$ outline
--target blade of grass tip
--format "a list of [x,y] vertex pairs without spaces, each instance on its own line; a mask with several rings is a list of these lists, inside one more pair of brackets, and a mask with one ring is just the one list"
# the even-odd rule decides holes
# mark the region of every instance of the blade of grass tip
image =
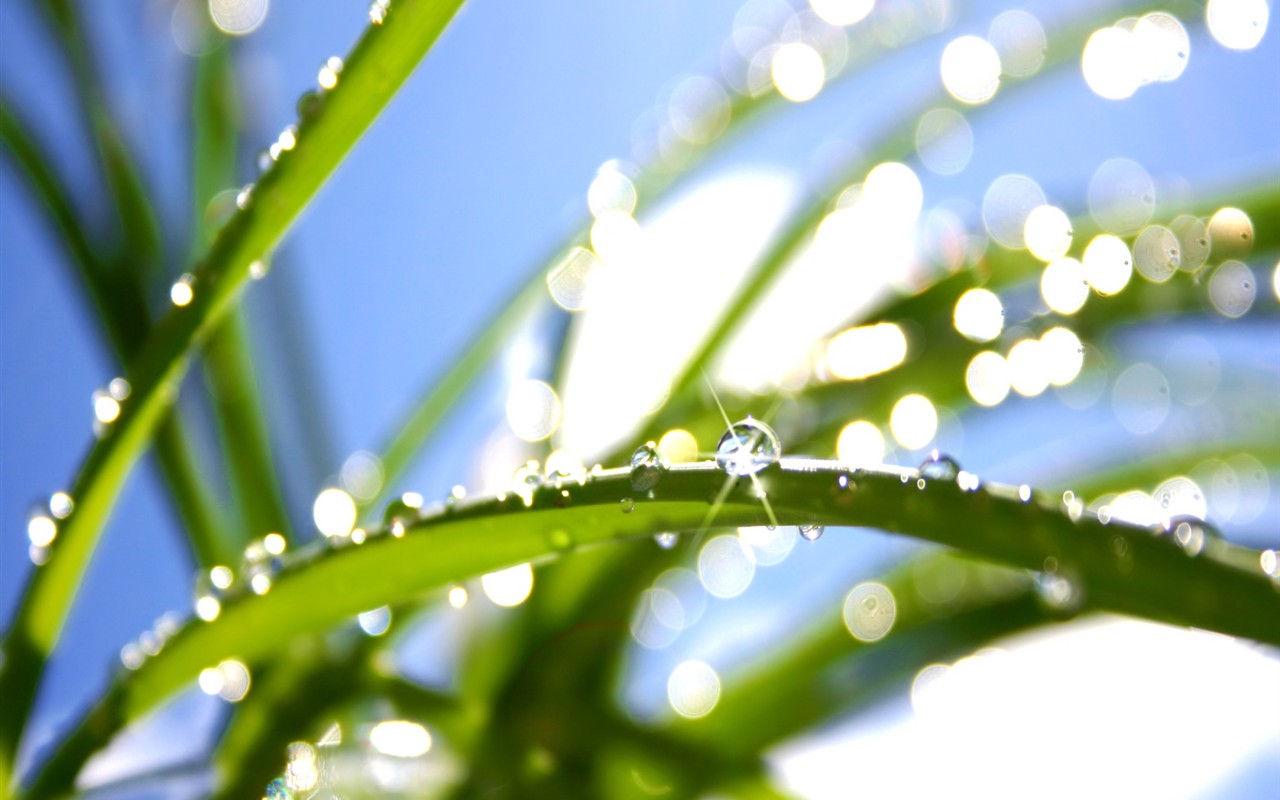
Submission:
[[[467,499],[425,514],[403,537],[377,534],[360,545],[312,547],[295,554],[275,577],[269,594],[258,596],[244,590],[227,598],[214,622],[191,621],[168,640],[164,649],[133,672],[119,678],[104,701],[70,735],[78,749],[60,748],[40,772],[39,786],[69,787],[88,752],[104,744],[120,725],[138,718],[193,680],[200,670],[228,658],[258,665],[294,637],[326,629],[369,608],[395,604],[469,577],[554,556],[567,549],[672,530],[692,530],[705,515],[705,497],[722,485],[723,473],[715,464],[674,464],[655,488],[635,502],[630,513],[618,514],[618,497],[632,495],[629,468],[605,470],[572,490],[569,505],[553,486],[536,489],[528,506],[518,497]],[[1209,536],[1199,556],[1190,556],[1165,534],[1084,513],[1073,519],[1061,505],[1020,487],[989,483],[977,491],[964,491],[953,481],[917,481],[914,469],[850,470],[835,462],[785,457],[763,473],[780,524],[870,527],[917,537],[1020,568],[1041,571],[1052,558],[1063,573],[1077,576],[1089,608],[1108,610],[1280,644],[1280,592],[1259,566],[1259,553]],[[741,483],[721,509],[725,525],[760,525],[765,521],[757,497]]]
[[[914,146],[914,130],[913,124],[888,125],[889,136],[846,169],[811,202],[802,207],[782,223],[781,232],[752,266],[731,300],[672,382],[667,408],[679,407],[699,375],[706,370],[798,252],[808,242],[827,213],[831,197],[861,178],[867,165],[908,157]],[[1064,31],[1051,41],[1045,63],[1035,75],[1019,80],[1010,80],[991,101],[979,106],[967,106],[951,98],[940,88],[914,101],[901,119],[914,120],[929,108],[946,106],[967,111],[971,116],[990,113],[990,109],[1007,103],[1009,97],[1021,96],[1045,78],[1071,67],[1097,23],[1087,20]],[[651,438],[670,422],[670,414],[660,411],[652,417],[641,438]],[[1150,3],[1138,3],[1137,8],[1146,8]]]
[[[251,539],[276,531],[295,544],[273,460],[267,428],[255,373],[244,309],[236,306],[212,332],[203,349],[205,373],[229,478],[242,524],[224,534],[241,548]],[[202,251],[213,238],[203,211],[219,190],[234,184],[238,121],[235,78],[227,45],[201,56],[196,66],[192,102],[194,129],[192,154],[195,230],[194,245]]]
[[[83,287],[108,338],[111,353],[120,364],[126,364],[144,336],[149,322],[145,309],[133,309],[130,304],[117,302],[120,296],[100,263],[64,186],[27,127],[6,102],[0,99],[0,141],[19,165],[33,191],[39,196],[67,246],[79,285]],[[226,562],[233,554],[218,546],[216,533],[223,525],[189,450],[189,440],[175,411],[158,426],[155,443],[156,453],[180,521],[189,535],[189,545],[198,564],[206,567]]]
[[399,0],[385,22],[363,35],[345,63],[340,84],[308,105],[294,150],[245,197],[245,207],[224,227],[194,278],[192,297],[158,323],[134,363],[132,396],[111,428],[91,449],[72,488],[77,510],[65,521],[53,545],[49,562],[32,572],[5,640],[4,661],[0,669],[0,696],[7,697],[5,712],[0,718],[0,786],[13,782],[13,758],[46,660],[57,641],[100,532],[129,471],[172,402],[194,345],[211,331],[235,303],[253,261],[261,259],[274,247],[335,167],[442,32],[462,1]]

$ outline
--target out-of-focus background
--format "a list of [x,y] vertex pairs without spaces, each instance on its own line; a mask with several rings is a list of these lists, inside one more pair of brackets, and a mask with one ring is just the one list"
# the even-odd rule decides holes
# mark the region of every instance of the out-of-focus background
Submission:
[[[313,531],[312,503],[353,453],[377,449],[434,377],[591,217],[587,188],[680,149],[670,138],[707,136],[685,109],[730,108],[729,70],[786,94],[722,144],[675,193],[614,232],[618,255],[575,335],[557,442],[591,460],[626,436],[787,212],[824,190],[836,168],[891,135],[915,142],[906,163],[917,182],[887,170],[877,200],[917,205],[898,242],[860,243],[862,262],[845,268],[807,252],[718,363],[715,382],[739,398],[792,385],[814,342],[854,321],[888,291],[926,286],[937,264],[983,247],[1031,245],[1026,212],[1043,203],[1130,235],[1199,199],[1274,190],[1280,180],[1280,48],[1264,0],[1177,4],[1155,22],[1139,16],[1159,8],[1127,3],[883,2],[768,0],[660,0],[549,4],[469,2],[433,51],[335,174],[278,251],[271,274],[246,292],[256,365],[289,510],[298,530]],[[1280,783],[1280,667],[1275,651],[1199,633],[1093,616],[1021,638],[945,671],[948,679],[783,745],[768,756],[780,784],[802,797],[847,797],[850,785],[881,796],[919,796],[981,781],[987,795],[1268,797]],[[1061,384],[1010,352],[1020,320],[1073,299],[1030,292],[956,312],[956,328],[1008,355],[996,377],[969,382],[974,405],[936,409],[936,424],[874,418],[840,440],[840,456],[913,465],[936,446],[985,479],[1048,486],[1196,442],[1241,444],[1169,477],[1192,481],[1200,513],[1232,540],[1258,548],[1280,548],[1280,442],[1274,417],[1280,394],[1280,279],[1275,252],[1250,252],[1209,290],[1203,312],[1113,330]],[[12,615],[30,564],[26,522],[32,508],[69,483],[93,436],[92,394],[117,374],[59,244],[9,159],[0,162],[0,620]],[[192,571],[153,463],[135,470],[99,549],[43,686],[25,758],[104,688],[123,647],[167,612],[191,609]],[[639,720],[668,712],[668,675],[691,658],[723,670],[916,546],[876,532],[831,530],[816,544],[771,532],[739,590],[697,590],[706,612],[670,641],[636,642],[616,700]],[[141,0],[81,5],[107,95],[158,204],[172,274],[189,267],[193,67],[214,2]],[[245,28],[219,45],[232,48],[243,113],[240,184],[255,179],[258,151],[277,139],[328,56],[345,54],[369,20],[364,2],[261,3],[228,18]],[[0,5],[0,91],[32,120],[93,226],[111,219],[71,77],[34,2]],[[524,457],[507,419],[512,387],[552,375],[546,325],[531,324],[401,483],[429,498],[499,487]],[[199,754],[217,728],[222,702],[193,692],[159,726],[183,724],[183,736],[145,735],[98,766],[103,780]],[[447,681],[459,620],[436,616],[405,656],[426,680]],[[757,37],[789,25],[816,42],[748,70]],[[1050,67],[1055,33],[1086,22],[1117,29]],[[998,49],[1007,76],[1042,75],[996,88],[982,65]],[[198,795],[200,782],[173,780],[154,796]],[[1129,512],[1142,520],[1158,487],[1140,486]],[[973,112],[929,111],[952,94]],[[209,417],[190,392],[182,401],[195,420]],[[214,453],[217,433],[205,424],[196,440]],[[1151,279],[1135,247],[1134,283]],[[854,349],[877,352],[894,342],[863,340]],[[608,230],[591,241],[607,262]]]

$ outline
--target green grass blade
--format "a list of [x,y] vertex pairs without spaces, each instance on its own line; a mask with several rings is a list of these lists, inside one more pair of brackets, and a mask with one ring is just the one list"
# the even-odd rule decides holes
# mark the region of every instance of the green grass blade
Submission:
[[[243,547],[248,540],[276,531],[292,539],[289,521],[273,460],[262,402],[258,390],[244,310],[235,307],[210,335],[203,350],[205,371],[233,495],[240,512],[241,524],[227,533],[234,546]],[[203,211],[218,192],[234,184],[238,135],[237,92],[228,47],[220,47],[201,57],[197,66],[192,100],[194,125],[193,162],[194,211],[197,249],[202,250],[211,242],[214,235]]]
[[154,329],[129,372],[134,391],[111,430],[93,446],[75,481],[76,512],[62,525],[49,562],[31,574],[5,642],[4,663],[0,673],[0,695],[7,697],[4,715],[0,716],[0,786],[13,781],[12,760],[45,662],[56,643],[101,530],[127,475],[175,396],[190,354],[234,305],[252,262],[267,255],[445,28],[462,1],[400,0],[384,24],[366,32],[349,55],[338,87],[319,98],[319,105],[299,127],[297,146],[257,186],[248,205],[224,227],[196,274],[193,302],[168,314]]
[[[515,564],[542,559],[569,548],[662,531],[698,529],[707,513],[707,498],[719,492],[726,476],[713,463],[675,465],[654,490],[653,500],[631,489],[628,470],[607,470],[581,486],[541,488],[527,509],[519,498],[478,498],[430,514],[402,539],[383,534],[362,545],[308,550],[278,574],[268,595],[229,598],[216,622],[188,624],[167,643],[163,652],[120,681],[93,717],[118,722],[134,720],[186,685],[202,669],[230,657],[254,665],[269,657],[294,636],[326,629],[366,609],[399,602],[436,587]],[[846,471],[834,462],[788,458],[759,476],[780,523],[866,526],[916,536],[1014,566],[1040,570],[1050,558],[1080,578],[1090,607],[1204,628],[1280,644],[1280,593],[1258,566],[1258,553],[1211,538],[1200,558],[1189,557],[1166,536],[1117,523],[1105,524],[1088,514],[1073,522],[1058,504],[1040,497],[1024,501],[1018,488],[991,484],[976,492],[964,492],[952,482],[932,481],[919,488],[915,471]],[[764,524],[767,518],[750,482],[740,480],[729,494],[716,523],[725,526]],[[71,781],[80,764],[59,755],[47,766],[48,780]],[[619,497],[633,501],[630,514],[619,510]],[[849,488],[839,487],[840,475],[846,476]]]

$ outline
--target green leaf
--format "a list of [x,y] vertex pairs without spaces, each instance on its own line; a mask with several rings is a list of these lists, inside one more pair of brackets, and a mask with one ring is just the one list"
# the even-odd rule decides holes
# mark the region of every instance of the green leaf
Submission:
[[235,304],[252,262],[268,255],[316,192],[445,28],[462,1],[400,0],[384,24],[368,30],[347,58],[339,87],[320,96],[299,126],[297,145],[257,185],[248,204],[221,232],[195,275],[194,297],[188,306],[175,309],[160,321],[148,337],[129,373],[134,392],[109,432],[95,444],[80,469],[71,491],[77,502],[76,512],[62,524],[48,563],[32,573],[5,641],[4,662],[0,672],[0,694],[10,699],[0,720],[0,786],[13,781],[12,762],[45,662],[55,645],[101,531],[126,477],[177,393],[179,380],[194,349]]
[[[202,669],[232,657],[252,665],[270,657],[292,637],[326,629],[367,609],[401,602],[424,591],[490,571],[611,540],[665,531],[699,529],[707,515],[708,503],[724,489],[726,475],[711,463],[675,465],[649,496],[632,490],[628,470],[607,470],[579,485],[544,486],[527,509],[519,497],[476,499],[430,514],[400,539],[384,533],[359,546],[322,547],[302,553],[276,577],[266,596],[247,594],[229,600],[213,623],[193,622],[174,635],[160,654],[121,680],[90,718],[101,721],[88,726],[100,736],[109,736],[113,726],[139,717],[185,686]],[[1089,606],[1280,644],[1280,593],[1258,566],[1258,553],[1211,537],[1200,557],[1190,557],[1167,536],[1085,515],[1073,522],[1058,504],[1030,494],[1029,489],[990,484],[968,493],[950,481],[919,482],[915,470],[847,471],[834,463],[793,457],[757,476],[779,523],[874,527],[924,538],[1014,566],[1039,570],[1052,558],[1060,572],[1079,581]],[[765,524],[770,521],[751,481],[739,479],[732,485],[714,521],[724,526]],[[58,754],[48,767],[49,774],[69,782],[80,764]]]

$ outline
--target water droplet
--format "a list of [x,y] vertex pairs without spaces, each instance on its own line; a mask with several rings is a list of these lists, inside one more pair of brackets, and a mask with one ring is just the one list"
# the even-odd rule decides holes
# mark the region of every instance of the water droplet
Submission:
[[1171,518],[1166,524],[1166,528],[1172,535],[1172,540],[1190,556],[1199,556],[1212,539],[1218,538],[1217,531],[1198,518],[1183,516]]
[[118,377],[113,379],[108,383],[107,392],[115,401],[122,402],[130,396],[131,392],[131,385],[126,379]]
[[1046,610],[1055,616],[1062,618],[1074,616],[1083,607],[1085,596],[1082,583],[1063,572],[1046,572],[1037,573],[1035,584],[1036,596]]
[[825,526],[813,524],[815,525],[804,525],[798,526],[799,535],[807,541],[813,542],[819,539],[825,531]]
[[678,534],[667,532],[655,534],[654,539],[658,546],[664,550],[668,550],[674,548],[678,542]]
[[59,491],[52,494],[49,500],[49,510],[56,519],[65,519],[73,513],[74,509],[74,500],[69,494],[63,491]]
[[248,270],[250,278],[255,281],[263,279],[269,273],[270,267],[270,261],[263,259],[253,260],[249,265]]
[[649,441],[637,448],[632,455],[631,462],[630,480],[632,488],[636,491],[648,491],[656,486],[669,467],[668,463],[658,450],[655,442]]
[[956,483],[961,490],[967,492],[977,492],[981,485],[979,477],[976,474],[961,470],[956,474]]
[[1273,577],[1280,577],[1280,558],[1275,550],[1268,549],[1260,553],[1259,561],[1262,571],[1266,574]]
[[847,488],[849,485],[849,481],[848,476],[844,475],[840,475],[837,480],[837,484],[838,488],[843,489]]
[[52,544],[58,533],[57,525],[53,519],[43,514],[36,514],[29,519],[27,528],[30,545],[37,547],[47,547]]
[[927,484],[926,480],[923,478],[918,478],[916,482],[916,486],[918,490],[923,490],[926,488]]
[[307,91],[300,96],[297,106],[297,113],[300,121],[306,121],[314,118],[318,116],[324,105],[324,99],[318,92],[312,91]]
[[635,503],[633,498],[629,497],[623,497],[620,502],[620,506],[622,513],[627,514],[631,513],[634,509]]
[[960,472],[960,466],[953,458],[934,449],[930,454],[920,465],[918,469],[921,477],[928,480],[952,481],[956,480]]
[[247,208],[252,200],[253,192],[255,187],[253,183],[249,183],[242,188],[236,196],[236,204],[239,209],[243,210]]
[[190,304],[194,297],[195,276],[190,273],[183,273],[170,288],[170,299],[174,306],[180,307],[184,307]]
[[371,23],[375,25],[382,25],[390,9],[390,4],[391,0],[374,0],[370,6],[368,14]]
[[272,149],[263,149],[258,154],[256,160],[257,168],[260,174],[268,171],[275,164],[275,157],[272,153]]
[[511,482],[511,490],[520,497],[527,508],[533,504],[533,495],[542,483],[542,479],[540,475],[538,462],[531,460],[516,470],[513,474]]
[[108,426],[119,418],[121,411],[121,407],[119,401],[104,390],[99,389],[94,391],[92,398],[94,413],[97,422]]
[[1032,490],[1030,486],[1024,484],[1019,486],[1018,491],[1018,496],[1021,502],[1028,503],[1032,500]]
[[465,487],[461,485],[454,485],[451,489],[449,494],[446,499],[446,505],[453,505],[466,498],[467,492]]
[[284,780],[280,778],[276,778],[267,784],[264,796],[266,800],[293,800],[293,795],[287,787]]
[[[239,575],[255,594],[264,595],[270,590],[275,576],[283,566],[283,562],[278,551],[283,552],[283,538],[276,534],[271,534],[263,539],[251,542],[245,549]],[[272,536],[276,537],[280,541],[271,540]]]
[[415,492],[406,492],[396,499],[388,503],[383,515],[384,528],[398,539],[405,535],[407,528],[420,519],[423,502],[422,494]]
[[325,90],[331,90],[335,88],[337,84],[344,65],[342,59],[336,56],[332,56],[327,59],[318,72],[317,77],[317,81],[320,87]]
[[139,646],[135,642],[130,642],[122,647],[120,654],[120,660],[125,668],[131,670],[135,670],[141,667],[144,662],[146,657]]
[[731,476],[752,476],[779,460],[781,449],[777,434],[764,423],[750,417],[733,424],[722,437],[717,447],[716,460],[719,467]]

